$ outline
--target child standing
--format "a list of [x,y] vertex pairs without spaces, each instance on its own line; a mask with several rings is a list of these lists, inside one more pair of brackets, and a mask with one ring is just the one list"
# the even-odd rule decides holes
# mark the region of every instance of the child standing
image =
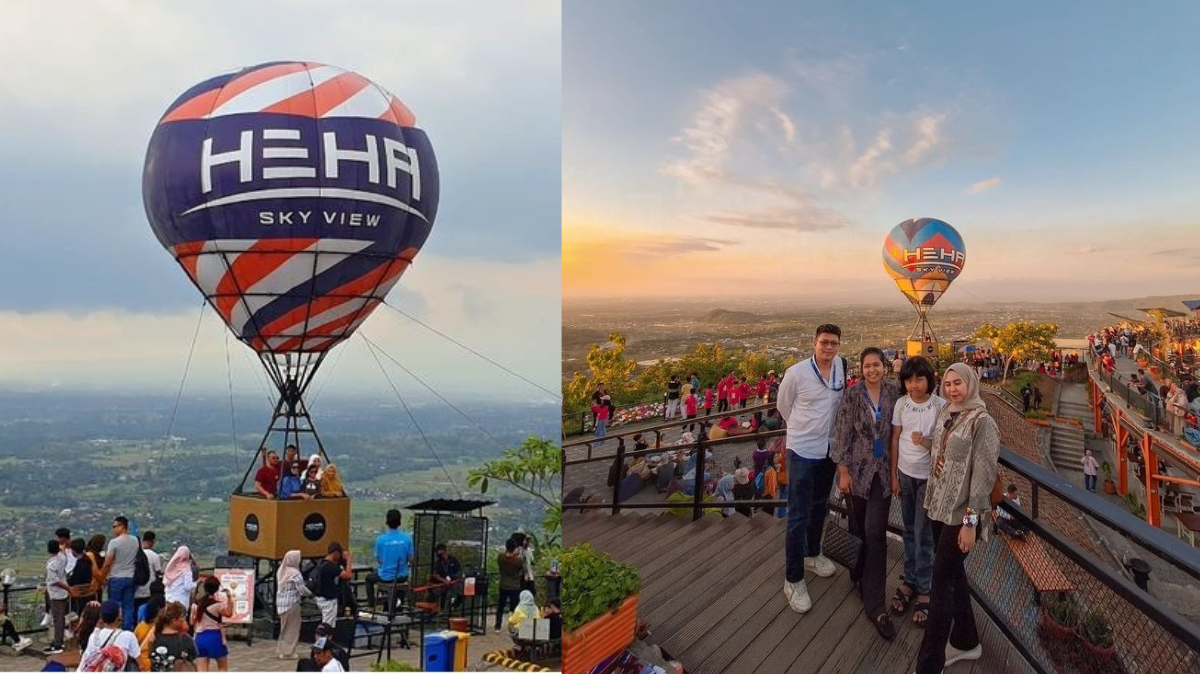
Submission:
[[932,526],[924,507],[925,491],[930,472],[932,440],[939,411],[947,403],[943,398],[932,394],[935,378],[933,368],[925,358],[917,356],[904,361],[900,371],[900,380],[907,394],[898,400],[893,411],[891,449],[892,492],[901,497],[905,552],[905,569],[903,582],[897,589],[892,601],[892,611],[898,615],[905,614],[912,599],[916,599],[912,621],[922,628],[928,618],[933,564],[933,541]]
[[594,404],[591,409],[596,418],[595,438],[604,439],[606,432],[606,423],[608,419],[609,409],[602,399],[599,404]]
[[684,401],[684,409],[687,420],[694,422],[690,423],[686,426],[688,432],[694,431],[695,425],[694,420],[696,419],[698,411],[698,401],[694,392],[689,392]]
[[715,396],[713,388],[710,384],[706,389],[704,395],[704,406],[707,416],[711,415]]

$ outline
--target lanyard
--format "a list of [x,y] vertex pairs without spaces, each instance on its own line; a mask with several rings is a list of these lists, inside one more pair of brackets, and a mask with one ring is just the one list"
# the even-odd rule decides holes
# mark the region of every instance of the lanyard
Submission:
[[869,404],[873,410],[875,423],[874,428],[874,434],[878,440],[879,432],[879,427],[882,416],[882,399],[883,389],[880,390],[880,399],[878,404],[871,400],[870,392],[866,390],[864,382],[864,390]]
[[816,364],[815,357],[809,361],[814,372],[823,385],[828,389],[835,392],[843,390],[845,387],[845,382],[840,386],[834,386],[830,384],[836,381],[836,360],[831,366],[831,377],[830,382],[826,382],[826,381],[821,374]]

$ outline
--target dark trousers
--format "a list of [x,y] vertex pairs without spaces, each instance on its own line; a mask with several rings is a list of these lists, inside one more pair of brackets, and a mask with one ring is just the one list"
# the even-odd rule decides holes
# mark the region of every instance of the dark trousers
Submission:
[[786,577],[787,582],[797,582],[805,580],[804,557],[820,555],[822,538],[836,466],[829,458],[809,459],[801,457],[789,449],[788,490],[788,518],[785,541]]
[[14,625],[7,615],[0,616],[0,641],[7,640],[11,640],[14,645],[21,638]]
[[861,581],[861,596],[866,614],[872,619],[885,612],[885,578],[887,562],[886,545],[886,535],[890,505],[892,496],[890,490],[884,490],[877,474],[872,481],[869,494],[864,498],[858,495],[852,495],[853,507],[851,523],[852,530],[863,539],[863,547],[856,566],[851,572],[851,580]]
[[958,538],[962,525],[948,525],[935,521],[932,526],[936,544],[933,570],[930,612],[919,651],[916,669],[917,674],[937,674],[943,671],[945,660],[945,647],[947,643],[961,650],[971,650],[980,643],[973,614],[964,563],[966,555],[959,549]]
[[519,597],[521,590],[517,589],[513,590],[508,590],[500,589],[498,602],[496,610],[495,630],[499,631],[501,628],[503,615],[506,610],[510,612],[516,609],[519,603]]
[[718,408],[717,410],[718,414],[722,413],[729,410],[729,404],[727,399],[720,399],[718,402]]
[[406,587],[402,587],[408,583],[408,577],[403,577],[392,580],[387,580],[381,579],[377,573],[372,572],[365,575],[365,584],[368,606],[373,609],[376,605],[377,595],[376,588],[379,583],[379,589],[383,590],[394,591],[394,601],[392,606],[388,608],[389,612],[395,610],[395,605],[404,601]]

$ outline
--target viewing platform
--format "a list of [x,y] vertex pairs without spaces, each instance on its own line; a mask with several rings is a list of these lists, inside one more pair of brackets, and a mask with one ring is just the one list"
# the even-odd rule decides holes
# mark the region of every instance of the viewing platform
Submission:
[[[705,515],[725,506],[783,506],[783,501],[743,501],[727,504],[695,499],[667,502],[653,481],[620,502],[606,480],[613,463],[670,450],[705,450],[728,473],[736,455],[748,466],[758,438],[771,442],[786,431],[769,431],[710,442],[703,438],[690,445],[676,445],[684,421],[656,421],[621,427],[598,447],[593,437],[564,442],[564,494],[581,488],[589,503],[564,505],[564,543],[587,542],[640,569],[643,585],[638,617],[651,623],[648,641],[692,672],[912,672],[921,633],[907,615],[893,618],[900,634],[894,642],[882,641],[866,619],[843,568],[830,579],[808,578],[814,608],[806,615],[793,614],[782,597],[784,521],[758,511],[753,517]],[[1141,588],[1116,564],[1091,525],[1119,535],[1192,584],[1200,584],[1200,552],[1172,534],[1153,527],[1098,494],[1087,492],[1079,480],[1056,475],[1048,450],[1050,426],[1031,424],[1004,395],[994,391],[984,399],[1002,431],[1001,480],[1016,483],[1023,506],[1004,505],[1028,534],[1020,541],[996,533],[967,557],[967,570],[985,654],[979,661],[954,664],[946,672],[1077,672],[1200,673],[1200,631],[1194,622]],[[1113,649],[1097,654],[1073,636],[1057,639],[1043,626],[1046,605],[1065,600],[1100,617],[1113,630]],[[888,596],[897,584],[902,556],[899,499],[894,499],[889,521]],[[631,436],[640,431],[651,447],[633,452]],[[831,499],[829,527],[841,520],[839,504]],[[769,406],[737,410],[742,419]]]

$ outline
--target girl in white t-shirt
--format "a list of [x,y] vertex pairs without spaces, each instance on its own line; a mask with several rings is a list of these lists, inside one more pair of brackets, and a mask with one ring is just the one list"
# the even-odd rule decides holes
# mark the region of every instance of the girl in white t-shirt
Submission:
[[930,363],[924,357],[916,356],[905,361],[900,372],[900,381],[907,394],[899,399],[894,408],[892,423],[891,456],[892,493],[901,498],[905,551],[904,581],[897,589],[892,601],[892,612],[903,615],[915,597],[912,622],[922,627],[928,618],[933,558],[933,541],[932,528],[924,507],[925,487],[931,467],[931,450],[934,428],[940,409],[947,401],[931,392],[936,390],[936,375]]

